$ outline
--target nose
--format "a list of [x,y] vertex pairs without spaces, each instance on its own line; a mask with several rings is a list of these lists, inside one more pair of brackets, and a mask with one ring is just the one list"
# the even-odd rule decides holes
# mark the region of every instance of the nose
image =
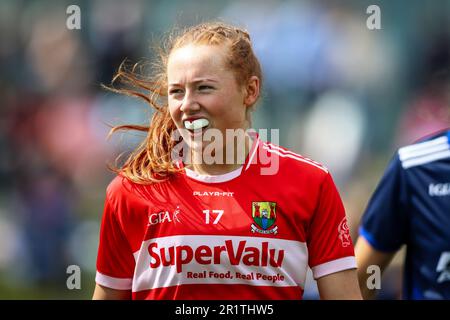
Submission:
[[180,110],[182,112],[187,114],[195,112],[199,110],[200,110],[200,106],[197,100],[195,93],[189,90],[188,89],[185,93]]

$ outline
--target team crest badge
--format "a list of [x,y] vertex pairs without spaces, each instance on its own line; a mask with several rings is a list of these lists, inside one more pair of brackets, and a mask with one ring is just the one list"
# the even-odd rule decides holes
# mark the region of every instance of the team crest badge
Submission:
[[275,224],[277,214],[276,211],[276,202],[252,202],[252,215],[254,222],[251,226],[251,230],[253,233],[256,232],[263,234],[272,234],[276,235],[278,232],[278,228]]

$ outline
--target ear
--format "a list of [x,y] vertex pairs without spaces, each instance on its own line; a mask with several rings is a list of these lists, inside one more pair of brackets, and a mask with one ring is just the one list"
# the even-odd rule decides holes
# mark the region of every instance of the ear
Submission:
[[245,90],[244,104],[248,107],[249,107],[256,103],[260,93],[260,81],[258,77],[256,76],[252,76],[248,81]]

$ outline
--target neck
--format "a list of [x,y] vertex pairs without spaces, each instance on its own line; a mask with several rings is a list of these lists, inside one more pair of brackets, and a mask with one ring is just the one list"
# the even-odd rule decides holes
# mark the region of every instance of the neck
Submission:
[[240,146],[234,141],[233,146],[234,154],[233,159],[227,159],[226,154],[226,147],[221,150],[215,150],[214,155],[214,159],[220,159],[223,161],[214,161],[210,164],[204,163],[208,161],[205,161],[201,156],[203,155],[197,154],[193,155],[193,159],[200,159],[203,161],[193,161],[193,163],[187,166],[190,169],[201,175],[220,175],[228,173],[233,171],[241,167],[244,163],[249,153],[254,142],[247,133],[245,134],[244,141],[244,146]]

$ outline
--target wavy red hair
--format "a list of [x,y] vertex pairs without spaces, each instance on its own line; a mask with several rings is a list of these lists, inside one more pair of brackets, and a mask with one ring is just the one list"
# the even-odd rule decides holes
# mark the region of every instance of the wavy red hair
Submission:
[[[106,88],[111,91],[141,99],[147,102],[154,110],[148,126],[128,124],[116,126],[111,129],[110,135],[120,130],[135,130],[148,133],[146,137],[142,142],[127,158],[122,166],[110,166],[110,169],[136,183],[141,184],[149,184],[166,180],[172,175],[180,170],[171,157],[172,151],[177,142],[172,138],[173,132],[177,129],[169,113],[167,101],[167,62],[172,51],[190,44],[207,45],[223,45],[228,49],[227,65],[235,74],[238,85],[243,85],[253,76],[257,76],[262,83],[262,74],[260,64],[254,53],[248,32],[240,28],[220,22],[209,22],[200,24],[183,30],[179,32],[172,32],[158,49],[158,59],[151,65],[150,76],[143,76],[143,64],[136,64],[129,69],[123,62],[112,81],[112,85]],[[116,88],[114,84],[120,84],[120,88]]]

